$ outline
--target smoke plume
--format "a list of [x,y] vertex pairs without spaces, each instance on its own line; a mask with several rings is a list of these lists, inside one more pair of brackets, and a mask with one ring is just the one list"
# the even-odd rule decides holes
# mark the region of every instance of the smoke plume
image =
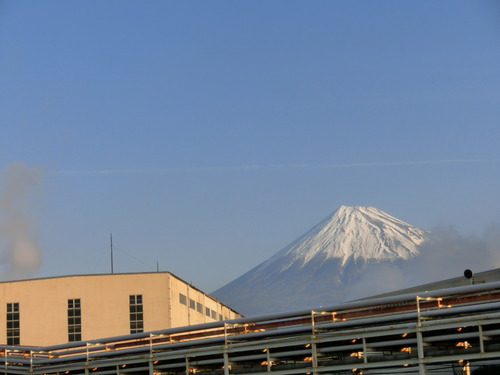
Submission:
[[480,235],[464,235],[451,227],[438,227],[431,231],[431,239],[421,247],[420,254],[402,264],[398,263],[390,263],[374,264],[369,267],[360,282],[350,290],[351,299],[361,298],[448,279],[462,277],[464,270],[471,269],[474,273],[500,268],[500,226],[492,226]]
[[431,240],[422,247],[420,255],[407,264],[419,272],[412,272],[411,276],[418,279],[414,281],[432,282],[455,277],[461,277],[465,269],[470,269],[475,272],[479,272],[494,269],[500,267],[500,259],[499,255],[500,243],[499,227],[492,226],[480,235],[464,235],[460,233],[455,229],[451,227],[445,228],[435,228],[432,232]]
[[7,280],[24,278],[33,274],[41,264],[41,253],[38,241],[38,228],[33,203],[30,199],[32,194],[40,186],[42,174],[41,170],[37,168],[31,168],[22,163],[12,163],[1,172],[0,179],[0,268],[0,279]]

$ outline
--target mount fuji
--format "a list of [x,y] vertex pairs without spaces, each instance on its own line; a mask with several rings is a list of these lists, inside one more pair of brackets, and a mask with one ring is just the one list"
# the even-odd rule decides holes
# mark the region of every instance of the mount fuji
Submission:
[[395,218],[376,208],[358,206],[350,207],[342,206],[331,215],[267,260],[231,282],[214,292],[213,296],[240,312],[247,315],[262,314],[296,309],[311,308],[349,300],[351,296],[350,291],[370,268],[388,263],[392,265],[403,264],[419,254],[419,249],[430,237],[429,233]]

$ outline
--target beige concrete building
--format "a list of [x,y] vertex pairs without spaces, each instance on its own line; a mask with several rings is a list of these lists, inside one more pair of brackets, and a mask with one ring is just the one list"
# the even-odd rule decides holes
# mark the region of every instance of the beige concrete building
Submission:
[[0,282],[0,343],[10,345],[49,345],[150,331],[180,326],[205,323],[241,317],[238,313],[169,272],[156,273],[134,273],[68,276],[5,282]]

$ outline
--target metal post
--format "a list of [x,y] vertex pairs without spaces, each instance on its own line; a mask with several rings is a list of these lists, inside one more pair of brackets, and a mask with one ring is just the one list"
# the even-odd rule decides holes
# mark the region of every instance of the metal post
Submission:
[[419,375],[427,375],[426,368],[424,361],[424,348],[422,330],[421,331],[422,326],[420,314],[420,303],[419,305],[420,297],[416,295],[417,315],[417,325],[416,329],[417,345],[417,350],[419,366]]
[[149,361],[148,365],[149,371],[149,375],[153,375],[154,371],[153,362],[153,334],[150,334],[149,340],[150,348]]
[[271,371],[271,361],[270,350],[268,346],[266,349],[267,365],[267,372],[270,373]]
[[87,341],[86,346],[86,359],[85,370],[85,374],[88,375],[90,374],[89,367],[89,347],[90,345]]
[[484,341],[482,325],[480,325],[478,326],[479,332],[479,339],[480,349],[480,353],[484,353],[485,351],[484,345]]
[[224,371],[224,375],[229,375],[229,364],[228,349],[227,330],[227,323],[224,322],[224,342],[223,351]]
[[188,375],[189,375],[189,361],[187,355],[185,358],[185,374]]
[[228,356],[227,345],[224,345],[223,357],[224,363],[224,375],[229,375],[229,360]]
[[30,350],[30,371],[29,371],[31,375],[33,372],[33,352],[34,351]]
[[416,335],[417,337],[417,348],[419,367],[419,374],[422,375],[427,375],[426,368],[424,361],[424,356],[423,337],[421,327],[417,327]]
[[317,348],[315,340],[314,341],[314,337],[311,344],[312,357],[312,361],[313,373],[315,375],[319,374],[317,369],[318,365]]
[[316,341],[315,326],[315,311],[311,309],[311,354],[312,362],[313,374],[316,375],[318,374],[317,368],[318,364],[317,349]]
[[366,364],[368,361],[367,356],[368,356],[366,343],[366,339],[363,335],[362,339],[363,353],[364,353],[363,358],[364,363]]
[[418,296],[416,296],[417,315],[417,325],[419,328],[421,324],[420,309],[420,297]]

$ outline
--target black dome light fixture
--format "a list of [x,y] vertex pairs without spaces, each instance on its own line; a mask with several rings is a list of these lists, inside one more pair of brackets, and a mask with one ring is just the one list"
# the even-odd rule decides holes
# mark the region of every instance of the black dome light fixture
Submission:
[[474,283],[474,274],[470,269],[466,269],[464,272],[464,277],[469,280],[470,284],[473,285]]
[[466,269],[464,272],[464,277],[468,279],[470,279],[474,276],[473,272],[469,269]]

